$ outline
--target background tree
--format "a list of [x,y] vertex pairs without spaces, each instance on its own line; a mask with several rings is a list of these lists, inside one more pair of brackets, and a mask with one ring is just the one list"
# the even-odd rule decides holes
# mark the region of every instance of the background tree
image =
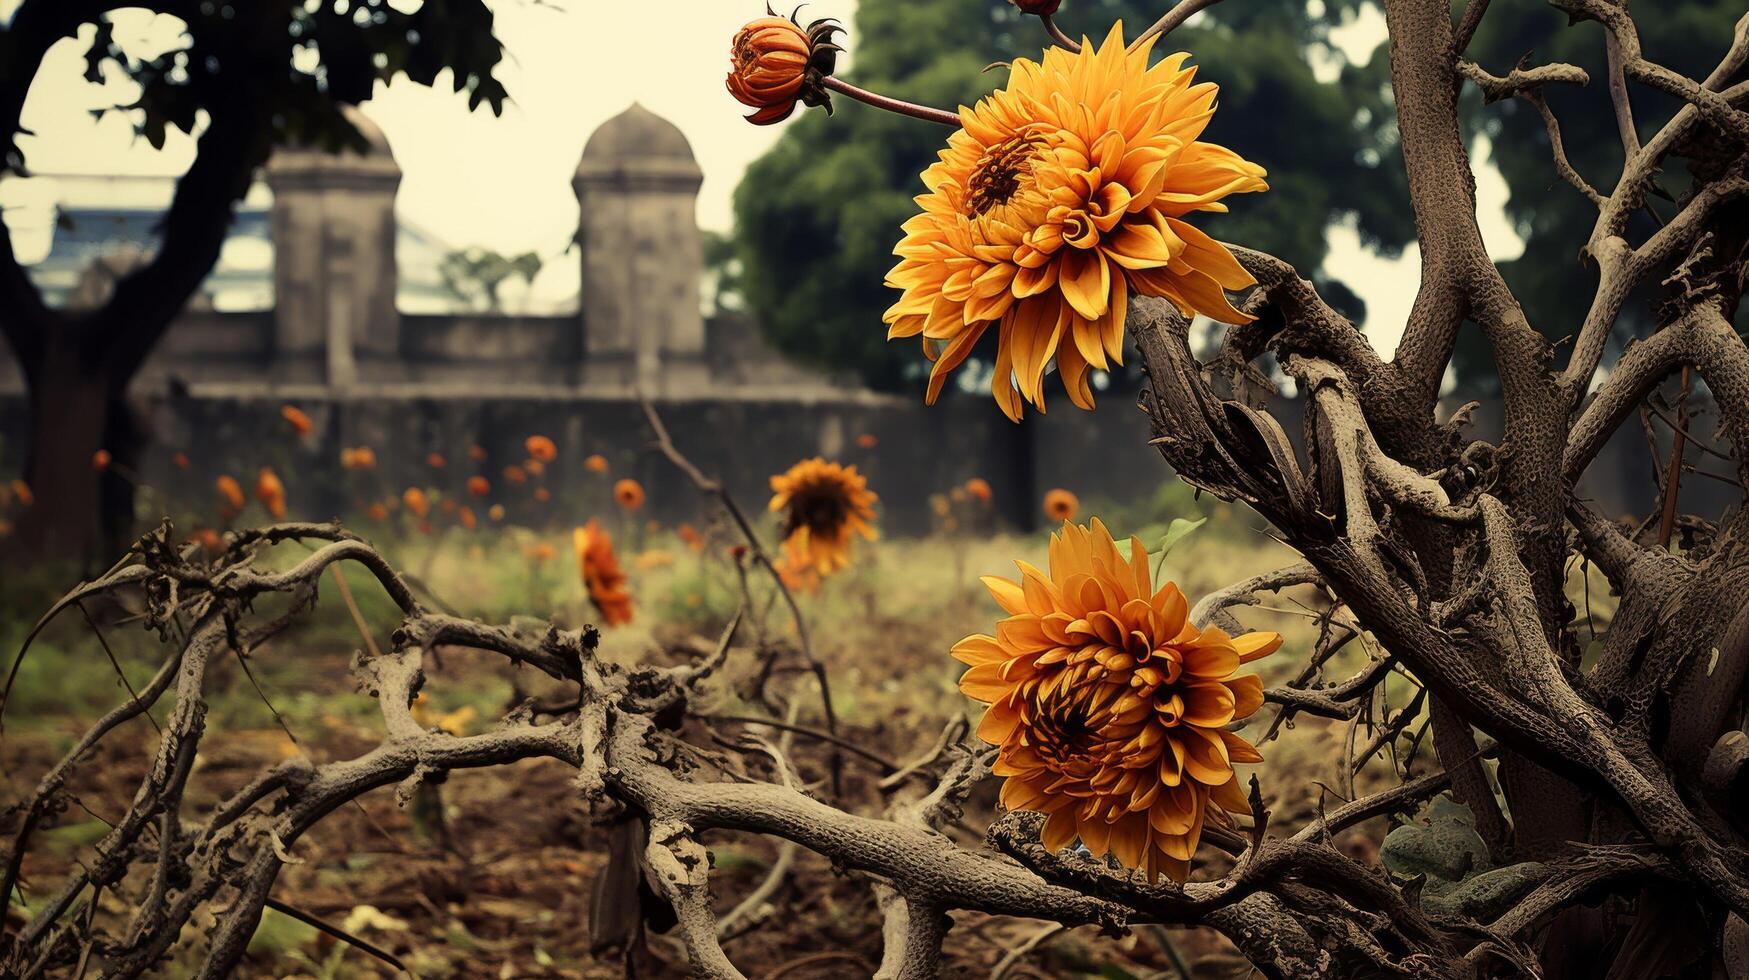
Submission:
[[444,289],[457,299],[473,308],[495,313],[503,312],[504,305],[501,289],[504,283],[514,277],[530,285],[544,264],[539,254],[531,251],[512,256],[506,256],[494,250],[477,247],[449,251],[440,263],[438,270]]
[[[87,79],[119,71],[140,86],[136,101],[116,108],[133,118],[138,134],[159,148],[172,128],[197,137],[196,159],[179,179],[151,260],[118,282],[107,303],[77,314],[49,307],[20,264],[0,213],[0,330],[21,364],[29,394],[33,433],[25,468],[38,502],[20,537],[41,554],[80,555],[91,543],[100,506],[99,478],[90,465],[93,452],[104,447],[125,463],[133,443],[124,399],[129,380],[214,266],[238,204],[276,145],[364,148],[364,141],[342,110],[370,98],[376,83],[403,75],[428,86],[447,70],[471,104],[499,111],[507,94],[493,74],[503,55],[483,0],[429,0],[409,13],[385,0],[313,5],[291,0],[228,2],[185,0],[23,0],[0,31],[0,177],[27,174],[20,146],[22,108],[51,48],[63,39],[89,37]],[[111,14],[126,7],[178,17],[186,28],[180,45],[152,59],[132,57],[115,42]]]
[[[790,355],[832,368],[857,370],[875,387],[896,388],[923,372],[914,350],[887,345],[880,316],[896,295],[881,282],[894,261],[890,251],[921,187],[918,175],[941,149],[937,133],[847,99],[837,99],[834,119],[815,112],[791,125],[773,148],[750,167],[735,195],[733,246],[718,257],[739,259],[738,289],[770,339]],[[1354,218],[1364,240],[1394,252],[1412,237],[1389,114],[1384,58],[1344,68],[1334,80],[1320,83],[1309,64],[1336,57],[1328,32],[1360,0],[1335,0],[1314,17],[1304,0],[1268,0],[1208,9],[1195,24],[1179,29],[1159,51],[1189,50],[1222,92],[1209,139],[1244,146],[1247,157],[1268,167],[1271,188],[1267,204],[1222,217],[1216,237],[1254,243],[1311,271],[1319,268],[1327,252],[1324,231],[1332,221]],[[849,44],[854,57],[844,80],[925,105],[968,104],[1002,84],[1007,73],[989,63],[1007,52],[1041,50],[1049,42],[1037,23],[1002,0],[949,0],[923,5],[894,0],[861,0]],[[1157,7],[1132,0],[1086,0],[1065,6],[1058,21],[1070,34],[1100,34],[1121,17],[1133,36],[1158,15]],[[1361,304],[1351,291],[1318,275],[1317,280],[1335,305],[1358,317]]]

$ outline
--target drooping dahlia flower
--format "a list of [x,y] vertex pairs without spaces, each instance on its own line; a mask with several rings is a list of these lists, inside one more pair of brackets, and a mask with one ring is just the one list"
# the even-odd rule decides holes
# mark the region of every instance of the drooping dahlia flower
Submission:
[[1201,313],[1232,324],[1249,319],[1231,306],[1223,292],[1255,283],[1227,249],[1183,219],[1193,211],[1224,211],[1226,195],[1267,189],[1263,169],[1223,147],[1197,140],[1214,112],[1216,85],[1197,84],[1182,52],[1147,66],[1152,39],[1126,53],[1120,22],[1097,49],[1087,41],[1078,55],[1053,47],[1040,61],[1014,60],[1008,87],[959,112],[962,125],[923,176],[922,212],[907,221],[886,283],[904,293],[884,315],[889,339],[921,335],[933,366],[926,397],[933,403],[948,376],[992,324],[1000,325],[993,394],[1005,414],[1018,421],[1024,399],[1044,410],[1042,379],[1053,359],[1074,405],[1093,407],[1087,371],[1121,363],[1127,301],[1131,292],[1167,298],[1186,314]]
[[598,522],[591,520],[586,526],[573,529],[573,544],[581,578],[589,598],[608,625],[622,625],[632,621],[632,598],[626,586],[626,577],[620,567],[609,534],[600,528]]
[[736,33],[731,46],[731,68],[725,83],[732,97],[756,111],[745,118],[757,125],[770,125],[790,116],[798,102],[810,106],[824,106],[830,111],[830,98],[820,83],[833,73],[837,54],[843,49],[831,40],[843,29],[833,19],[817,19],[804,28],[792,19],[771,14],[749,22]]
[[872,524],[877,495],[867,489],[867,481],[854,466],[846,466],[817,457],[798,462],[784,473],[772,476],[769,482],[774,494],[769,503],[769,510],[782,515],[785,551],[793,568],[809,567],[820,576],[830,575],[848,565],[853,532],[872,542],[878,535]]
[[1050,540],[1048,573],[1019,561],[1020,583],[993,576],[982,579],[1008,616],[991,635],[968,636],[953,648],[953,656],[970,666],[959,682],[963,694],[990,705],[977,729],[981,739],[1000,748],[993,772],[1007,778],[1000,795],[1004,807],[1047,813],[1042,842],[1054,851],[1078,837],[1097,857],[1108,853],[1154,880],[1162,873],[1184,882],[1205,822],[1249,809],[1232,764],[1260,762],[1259,752],[1225,727],[1252,714],[1263,702],[1261,681],[1256,674],[1238,675],[1239,666],[1273,652],[1282,642],[1276,633],[1255,632],[1232,638],[1219,628],[1200,629],[1189,623],[1187,600],[1173,582],[1154,590],[1146,551],[1139,538],[1131,538],[1129,557],[1122,555],[1104,525],[1096,519],[1089,526],[1066,524]]

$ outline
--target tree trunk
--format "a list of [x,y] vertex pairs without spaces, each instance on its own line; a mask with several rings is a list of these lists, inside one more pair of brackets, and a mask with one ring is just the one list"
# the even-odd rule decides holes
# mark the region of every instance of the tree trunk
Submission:
[[26,373],[31,419],[31,435],[25,475],[36,500],[19,522],[20,544],[33,556],[46,561],[86,561],[100,544],[104,529],[102,483],[117,477],[96,471],[93,455],[105,447],[113,409],[125,412],[125,407],[112,404],[121,398],[127,381],[111,379],[92,365],[76,345],[51,334],[42,363]]

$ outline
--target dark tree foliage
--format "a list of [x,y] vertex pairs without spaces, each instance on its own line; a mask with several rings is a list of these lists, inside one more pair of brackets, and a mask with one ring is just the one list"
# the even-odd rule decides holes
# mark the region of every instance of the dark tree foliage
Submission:
[[[76,556],[91,542],[100,489],[88,461],[99,447],[126,463],[133,444],[123,399],[129,380],[216,262],[237,205],[276,146],[360,147],[365,143],[342,109],[369,98],[376,83],[404,76],[419,84],[434,85],[446,71],[472,106],[500,111],[507,95],[493,74],[502,58],[491,12],[481,0],[429,0],[413,8],[380,0],[142,0],[23,0],[0,30],[0,177],[28,173],[19,145],[21,110],[51,47],[64,39],[90,37],[85,77],[95,80],[121,73],[141,86],[136,102],[113,109],[128,113],[140,135],[158,148],[172,128],[197,137],[197,156],[174,190],[151,261],[119,282],[105,306],[76,314],[49,308],[21,266],[0,213],[0,331],[21,363],[30,394],[34,433],[25,470],[39,502],[20,534],[42,553]],[[111,14],[125,8],[177,17],[185,28],[181,44],[153,59],[135,58],[115,43]]]
[[[736,193],[734,246],[720,257],[738,259],[736,286],[770,338],[790,355],[828,367],[857,370],[876,387],[893,388],[915,382],[925,365],[915,345],[887,345],[880,316],[897,294],[881,285],[903,222],[914,210],[911,198],[923,190],[918,176],[945,144],[946,128],[925,126],[839,98],[833,120],[815,111],[791,126],[773,149],[752,165]],[[1212,8],[1174,34],[1162,50],[1189,50],[1204,79],[1221,84],[1221,103],[1207,136],[1268,167],[1271,192],[1235,202],[1232,214],[1214,217],[1206,226],[1220,239],[1245,242],[1315,271],[1327,252],[1323,230],[1331,221],[1355,220],[1365,240],[1393,252],[1413,237],[1390,116],[1383,57],[1323,84],[1314,77],[1308,55],[1329,56],[1328,31],[1357,0],[1338,0],[1313,17],[1302,0],[1261,0]],[[848,81],[894,96],[943,108],[969,103],[1004,83],[1007,72],[989,62],[1022,51],[1042,51],[1047,40],[1039,24],[1002,0],[941,0],[929,4],[865,0],[858,6]],[[1071,33],[1099,33],[1120,17],[1131,37],[1162,13],[1166,4],[1136,0],[1087,0],[1066,5],[1058,21]],[[1340,284],[1319,281],[1333,300],[1358,316],[1358,299]]]
[[[1501,264],[1503,274],[1525,308],[1530,322],[1552,340],[1572,337],[1587,311],[1574,297],[1589,297],[1596,287],[1596,272],[1575,250],[1588,239],[1597,209],[1558,177],[1550,165],[1550,144],[1542,118],[1525,100],[1512,99],[1478,109],[1479,129],[1492,139],[1493,158],[1511,190],[1507,210],[1526,246],[1522,257]],[[1623,152],[1610,103],[1604,30],[1593,22],[1569,27],[1566,14],[1544,4],[1503,4],[1489,10],[1467,54],[1490,72],[1503,73],[1528,54],[1536,63],[1563,62],[1583,67],[1591,79],[1589,86],[1549,86],[1545,97],[1561,123],[1563,145],[1575,169],[1606,194],[1610,175],[1621,172]],[[1704,78],[1725,52],[1744,7],[1742,0],[1664,0],[1636,23],[1648,58],[1689,77]],[[1674,213],[1690,182],[1679,161],[1671,161],[1658,180],[1666,199],[1652,198],[1631,229],[1631,241],[1641,241]],[[1472,330],[1462,337],[1454,366],[1468,393],[1489,394],[1497,380],[1486,366],[1491,354],[1480,334]],[[1636,84],[1630,87],[1643,141],[1681,106],[1673,97]],[[1648,332],[1661,292],[1643,289],[1626,307],[1616,325],[1615,344]]]

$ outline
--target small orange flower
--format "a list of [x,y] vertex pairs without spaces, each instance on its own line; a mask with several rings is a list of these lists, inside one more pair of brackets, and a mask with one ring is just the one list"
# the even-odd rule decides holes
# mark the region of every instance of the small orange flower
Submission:
[[30,507],[34,502],[34,494],[30,486],[22,479],[14,479],[9,482],[13,497],[21,507]]
[[112,463],[112,455],[107,449],[99,449],[92,455],[92,465],[94,470],[100,473],[108,470]]
[[983,503],[989,503],[993,497],[993,492],[988,482],[981,478],[973,477],[964,484],[964,490],[972,497]]
[[877,447],[879,443],[878,437],[871,433],[865,433],[857,436],[856,443],[860,449],[873,449]]
[[493,504],[487,511],[489,519],[495,522],[501,522],[505,516],[505,508],[500,504]]
[[470,459],[475,462],[483,462],[488,458],[488,454],[485,448],[478,444],[474,444],[469,447],[468,454]]
[[688,548],[694,551],[702,550],[704,543],[703,537],[691,524],[683,523],[676,530],[677,535]]
[[241,511],[246,503],[245,495],[238,481],[230,475],[221,475],[217,479],[215,484],[217,491],[226,507],[233,512]]
[[402,494],[402,503],[416,518],[425,519],[429,513],[430,502],[426,492],[420,487],[408,487]]
[[379,522],[383,522],[387,520],[389,516],[389,510],[382,502],[373,502],[368,507],[366,511],[367,515],[372,521]]
[[547,488],[543,486],[535,489],[532,495],[534,500],[543,503],[550,501],[551,497],[551,491]]
[[602,474],[608,472],[610,467],[607,459],[600,454],[592,454],[584,460],[584,465],[587,470],[593,473]]
[[506,467],[503,471],[503,476],[506,481],[512,484],[520,485],[526,483],[527,479],[527,472],[520,466],[512,465]]
[[544,476],[545,464],[540,460],[535,458],[531,458],[524,461],[522,466],[528,475],[538,478]]
[[628,478],[617,481],[613,488],[613,495],[616,502],[626,511],[636,511],[644,505],[646,498],[644,490],[637,481]]
[[313,422],[305,412],[293,405],[287,404],[281,408],[280,414],[298,436],[308,435],[314,428]]
[[1055,521],[1069,521],[1074,519],[1079,510],[1079,500],[1075,494],[1065,489],[1057,488],[1047,492],[1043,501],[1043,513]]
[[626,586],[626,579],[613,549],[611,536],[600,528],[597,521],[591,520],[586,526],[573,529],[573,544],[581,578],[590,600],[608,625],[621,625],[631,622],[633,613],[632,598]]
[[190,535],[190,542],[198,544],[210,555],[215,555],[223,551],[224,547],[222,535],[216,530],[212,528],[197,528]]
[[872,525],[877,495],[867,489],[867,482],[854,466],[845,466],[816,457],[796,463],[787,472],[769,478],[773,493],[768,510],[782,515],[785,552],[796,565],[806,558],[820,575],[830,575],[848,565],[853,532],[872,542],[878,535]]
[[1005,808],[1047,813],[1041,842],[1053,852],[1079,837],[1096,859],[1109,853],[1126,867],[1184,882],[1206,822],[1232,825],[1228,814],[1249,811],[1233,764],[1262,762],[1261,753],[1229,727],[1253,714],[1264,702],[1259,676],[1237,673],[1242,665],[1272,653],[1283,642],[1279,633],[1255,632],[1233,637],[1217,627],[1200,628],[1188,620],[1188,600],[1171,581],[1154,590],[1146,549],[1139,538],[1131,538],[1127,558],[1097,518],[1088,526],[1066,523],[1050,540],[1048,573],[1019,561],[1020,582],[992,576],[982,579],[1007,616],[993,634],[968,636],[953,647],[954,657],[970,666],[959,681],[963,694],[990,705],[976,729],[980,739],[1000,748],[992,772],[1007,779],[999,796]]
[[476,475],[469,478],[466,485],[467,492],[472,496],[483,498],[490,494],[490,483],[484,476]]
[[473,509],[466,507],[462,507],[459,511],[458,519],[461,526],[467,530],[472,531],[476,529],[477,525],[477,519]]
[[768,125],[783,120],[793,112],[798,101],[810,106],[826,106],[830,112],[830,100],[821,82],[834,71],[836,54],[842,49],[832,42],[832,36],[843,29],[829,19],[815,20],[805,29],[793,20],[777,16],[768,16],[749,22],[736,33],[731,48],[731,69],[725,84],[735,99],[756,111],[745,118],[756,125]]
[[172,462],[174,466],[180,470],[186,471],[190,468],[191,464],[189,457],[183,452],[178,451],[172,457]]
[[281,480],[270,467],[261,467],[255,487],[255,495],[275,520],[284,520],[286,515],[285,489]]
[[436,452],[430,452],[426,458],[426,462],[429,467],[435,469],[444,469],[447,465],[447,459],[443,454]]
[[361,470],[374,468],[376,464],[376,458],[374,452],[370,447],[362,446],[351,448],[343,448],[341,452],[341,463],[344,469],[351,470]]
[[525,547],[524,551],[526,556],[535,561],[540,562],[550,561],[557,556],[557,550],[552,544],[543,541]]
[[531,435],[525,441],[525,447],[528,454],[532,459],[545,463],[552,462],[557,459],[557,448],[553,440],[543,435]]

